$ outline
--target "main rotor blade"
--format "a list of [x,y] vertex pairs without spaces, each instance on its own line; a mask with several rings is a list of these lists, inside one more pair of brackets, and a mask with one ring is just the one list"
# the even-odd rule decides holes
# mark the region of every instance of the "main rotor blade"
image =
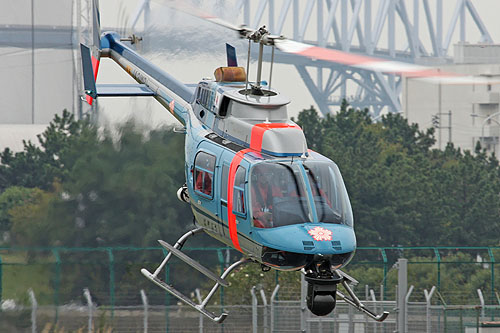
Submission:
[[210,15],[206,12],[204,12],[199,8],[192,6],[188,4],[184,1],[178,1],[170,0],[161,3],[171,8],[193,16],[195,16],[211,22],[220,26],[230,29],[239,33],[240,35],[249,29],[233,24],[222,19],[218,17]]
[[315,46],[287,39],[275,39],[274,44],[280,51],[305,57],[315,60],[321,60],[371,71],[392,74],[401,75],[405,77],[423,80],[436,83],[455,84],[496,84],[500,83],[498,79],[474,76],[468,76],[450,72],[442,71],[435,68],[418,65],[402,62],[355,54],[339,50]]
[[[315,60],[320,60],[353,67],[370,71],[399,75],[412,79],[417,79],[433,83],[452,84],[500,84],[500,79],[481,76],[462,75],[457,73],[443,71],[439,69],[392,60],[388,60],[370,56],[361,55],[329,48],[315,46],[308,44],[291,40],[281,36],[269,36],[267,40],[271,42],[267,45],[274,44],[281,51],[287,53],[305,57]],[[239,27],[220,18],[209,15],[198,8],[189,5],[184,2],[169,0],[165,5],[183,12],[209,21],[216,24],[238,32],[241,37],[248,37],[254,30],[243,26]]]

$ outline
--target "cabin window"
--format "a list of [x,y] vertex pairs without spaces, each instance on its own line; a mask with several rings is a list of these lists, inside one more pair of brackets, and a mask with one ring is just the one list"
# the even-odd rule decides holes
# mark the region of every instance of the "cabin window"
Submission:
[[196,193],[208,198],[213,198],[213,182],[214,176],[215,162],[216,158],[212,155],[204,152],[199,152],[196,157],[195,160],[194,176],[195,182],[194,188]]
[[212,91],[209,89],[203,88],[199,88],[197,98],[197,102],[205,108],[208,109],[210,109],[212,102],[211,104],[212,95]]
[[218,112],[220,117],[225,117],[227,114],[229,104],[230,100],[229,98],[225,97],[223,97],[220,108],[219,107],[219,112]]
[[222,168],[221,188],[221,200],[225,202],[227,202],[227,190],[228,184],[229,166],[225,164],[224,164]]
[[245,200],[245,179],[246,169],[239,165],[235,175],[234,183],[233,198],[233,212],[239,215],[246,215]]

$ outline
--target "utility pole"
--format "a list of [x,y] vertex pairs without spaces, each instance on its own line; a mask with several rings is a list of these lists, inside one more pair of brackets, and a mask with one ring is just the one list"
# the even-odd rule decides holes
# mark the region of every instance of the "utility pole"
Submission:
[[406,297],[408,289],[408,278],[407,274],[408,270],[408,260],[404,258],[399,258],[397,262],[398,275],[397,298],[397,333],[405,333],[406,311]]
[[[441,129],[448,129],[448,143],[452,143],[452,113],[450,109],[448,113],[443,113],[439,112],[433,115],[432,116],[432,121],[433,127],[439,129],[438,136],[438,145],[440,150],[441,148]],[[441,116],[443,115],[447,115],[448,117],[448,126],[441,126]]]

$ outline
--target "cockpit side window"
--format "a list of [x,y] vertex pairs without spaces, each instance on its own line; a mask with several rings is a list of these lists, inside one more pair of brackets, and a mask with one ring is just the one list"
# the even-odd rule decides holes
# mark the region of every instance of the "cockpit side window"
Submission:
[[203,152],[199,152],[195,158],[194,177],[195,182],[194,187],[195,192],[200,195],[209,198],[213,198],[213,183],[216,157],[210,154]]
[[235,174],[233,194],[233,212],[238,215],[242,216],[246,216],[245,197],[245,179],[246,169],[239,165]]

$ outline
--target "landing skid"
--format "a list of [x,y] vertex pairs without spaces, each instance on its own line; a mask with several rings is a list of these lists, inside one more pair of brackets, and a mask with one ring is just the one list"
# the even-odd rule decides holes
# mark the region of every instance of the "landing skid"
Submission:
[[347,303],[355,308],[359,311],[364,313],[368,316],[374,320],[378,322],[382,322],[389,316],[389,312],[385,311],[381,314],[377,315],[365,307],[364,305],[355,294],[353,290],[349,286],[348,282],[355,284],[359,282],[357,281],[347,274],[339,270],[335,271],[343,278],[341,283],[347,292],[349,294],[350,298],[345,295],[337,290],[336,294]]
[[[173,246],[161,240],[158,241],[165,249],[169,251],[165,258],[155,271],[154,273],[150,273],[147,269],[141,269],[141,273],[147,278],[158,286],[209,318],[215,322],[220,323],[224,321],[228,314],[224,313],[218,316],[204,308],[221,285],[226,287],[229,286],[228,282],[224,279],[236,268],[250,261],[249,259],[242,259],[234,263],[224,271],[224,273],[219,277],[211,271],[180,251],[186,240],[191,236],[203,231],[202,227],[190,231],[182,236]],[[199,304],[194,303],[191,299],[183,294],[172,286],[167,284],[158,277],[159,274],[173,255],[174,255],[206,276],[216,282],[212,289],[201,303]]]

